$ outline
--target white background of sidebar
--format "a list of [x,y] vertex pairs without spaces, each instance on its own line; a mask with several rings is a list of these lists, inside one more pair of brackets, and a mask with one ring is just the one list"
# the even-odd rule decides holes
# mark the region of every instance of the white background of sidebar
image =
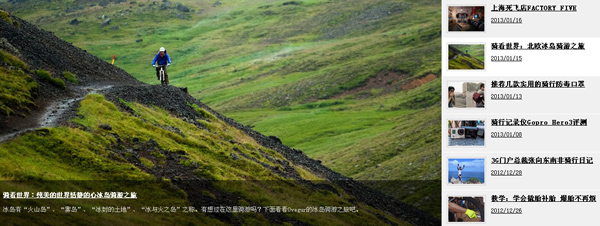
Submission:
[[[600,225],[600,203],[491,203],[491,195],[503,195],[507,196],[536,194],[571,195],[584,194],[600,196],[600,165],[600,87],[600,40],[599,17],[600,1],[482,1],[442,0],[442,7],[442,192],[442,225],[458,225],[448,222],[447,196],[485,196],[486,216],[485,225]],[[447,109],[447,81],[486,81],[486,109]],[[447,147],[447,119],[486,119],[486,143],[484,147]],[[447,11],[449,5],[486,5],[486,32],[447,32]],[[485,43],[485,71],[447,70],[448,43]],[[485,186],[448,185],[448,158],[485,158]],[[529,156],[535,157],[592,156],[598,164],[588,165],[491,165],[492,157],[506,157]],[[491,89],[491,80],[586,80],[586,89]],[[588,127],[491,127],[491,118],[525,118],[534,120],[588,118]],[[518,42],[523,45],[530,42],[584,42],[587,50],[499,50],[491,51],[492,42]],[[504,13],[491,13],[492,4],[537,4],[578,5],[578,13],[531,12]],[[491,139],[490,132],[500,132],[515,131],[523,132],[523,139]],[[490,171],[501,169],[523,170],[523,177],[491,177]],[[491,208],[522,207],[523,215],[492,215]],[[490,95],[494,93],[519,93],[523,95],[522,101],[500,100],[491,100]],[[490,24],[491,17],[523,17],[523,24]],[[522,56],[524,62],[490,62],[493,55],[498,56]]]

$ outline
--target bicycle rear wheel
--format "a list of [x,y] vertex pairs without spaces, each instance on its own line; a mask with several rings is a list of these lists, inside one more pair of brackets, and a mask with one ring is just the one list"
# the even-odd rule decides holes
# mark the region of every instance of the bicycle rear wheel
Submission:
[[465,207],[479,213],[481,221],[481,222],[485,222],[484,219],[484,214],[485,210],[483,206],[479,201],[474,198],[470,197],[464,197],[463,199],[465,202]]

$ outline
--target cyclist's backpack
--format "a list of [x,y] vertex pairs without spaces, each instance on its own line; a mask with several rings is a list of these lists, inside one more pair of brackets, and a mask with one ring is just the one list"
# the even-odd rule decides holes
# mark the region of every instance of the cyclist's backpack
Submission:
[[481,94],[479,92],[475,92],[473,95],[473,97],[472,97],[475,102],[478,103],[482,100],[480,100],[481,98]]

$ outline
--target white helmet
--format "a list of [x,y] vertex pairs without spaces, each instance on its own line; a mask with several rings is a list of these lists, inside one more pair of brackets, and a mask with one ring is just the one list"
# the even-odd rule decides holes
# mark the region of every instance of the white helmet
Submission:
[[158,51],[163,52],[165,51],[165,48],[164,47],[160,47],[160,50]]

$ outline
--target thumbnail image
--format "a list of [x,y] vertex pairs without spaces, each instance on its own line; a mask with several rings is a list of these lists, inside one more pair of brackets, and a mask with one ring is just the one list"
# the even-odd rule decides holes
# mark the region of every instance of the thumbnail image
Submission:
[[485,20],[484,16],[485,12],[484,6],[448,6],[448,31],[473,31],[478,32],[485,31]]
[[484,158],[458,158],[452,159],[448,159],[448,184],[485,184],[485,162]]
[[448,120],[448,146],[485,146],[485,120]]
[[484,93],[485,89],[485,82],[448,82],[448,96],[447,98],[448,108],[485,108],[485,97]]
[[485,69],[484,65],[485,59],[485,44],[448,44],[448,69],[455,70],[481,70]]
[[483,196],[473,196],[469,197],[448,197],[448,222],[485,222],[484,219],[485,205]]

